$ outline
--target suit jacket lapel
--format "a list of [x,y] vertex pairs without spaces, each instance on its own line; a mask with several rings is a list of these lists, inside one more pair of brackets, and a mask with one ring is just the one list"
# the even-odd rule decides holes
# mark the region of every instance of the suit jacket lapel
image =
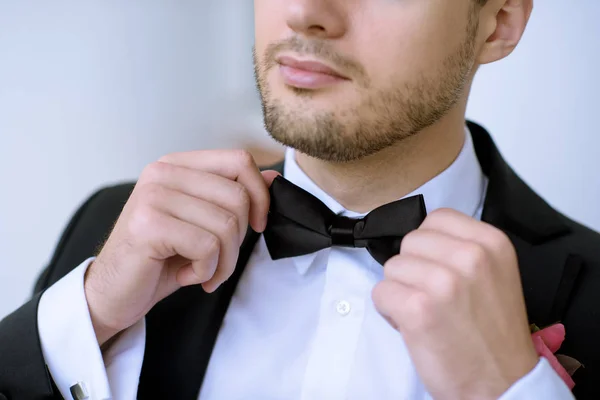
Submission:
[[249,229],[241,248],[235,272],[228,281],[212,294],[206,294],[200,286],[184,287],[155,306],[146,317],[146,343],[144,359],[138,389],[138,398],[143,399],[151,398],[197,400],[199,392],[221,324],[243,270],[252,252],[259,235]]
[[517,251],[525,299],[530,323],[535,323],[539,326],[545,326],[558,321],[563,318],[583,262],[578,256],[569,254],[563,247],[554,245],[554,240],[568,234],[570,230],[560,215],[526,185],[503,160],[488,133],[478,125],[469,123],[478,157],[483,170],[490,180],[483,211],[482,220],[502,229],[512,241]]

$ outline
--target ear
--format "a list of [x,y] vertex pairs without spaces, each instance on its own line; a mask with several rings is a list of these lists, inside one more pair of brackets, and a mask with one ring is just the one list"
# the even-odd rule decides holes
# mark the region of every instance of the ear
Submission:
[[508,56],[515,48],[520,41],[530,17],[533,7],[533,0],[490,0],[487,5],[480,10],[480,24],[479,35],[483,43],[477,60],[479,64],[486,64],[500,60]]

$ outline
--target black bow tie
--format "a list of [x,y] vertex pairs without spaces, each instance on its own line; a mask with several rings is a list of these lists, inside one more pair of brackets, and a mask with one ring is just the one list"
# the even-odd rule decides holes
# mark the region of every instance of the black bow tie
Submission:
[[267,247],[273,260],[309,254],[333,246],[355,247],[366,248],[375,260],[382,265],[393,256],[399,254],[401,241],[406,234],[418,228],[427,215],[423,196],[419,195],[390,203],[377,208],[361,219],[353,219],[335,214],[317,198],[278,175],[270,187],[271,202],[267,226],[264,235]]

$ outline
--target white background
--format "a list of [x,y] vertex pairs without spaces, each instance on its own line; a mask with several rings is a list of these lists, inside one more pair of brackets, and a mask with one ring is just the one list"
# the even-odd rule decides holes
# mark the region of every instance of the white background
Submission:
[[[252,2],[241,0],[184,1],[110,0],[93,2],[65,1],[0,0],[0,318],[15,309],[28,297],[37,274],[47,262],[66,222],[81,202],[102,185],[136,178],[143,166],[170,151],[240,146],[243,140],[269,142],[262,130],[259,104],[254,91],[251,62],[252,26]],[[600,141],[597,120],[600,109],[600,2],[596,0],[539,0],[522,44],[510,59],[482,69],[474,85],[468,116],[490,129],[506,158],[527,181],[554,206],[574,218],[600,231]]]

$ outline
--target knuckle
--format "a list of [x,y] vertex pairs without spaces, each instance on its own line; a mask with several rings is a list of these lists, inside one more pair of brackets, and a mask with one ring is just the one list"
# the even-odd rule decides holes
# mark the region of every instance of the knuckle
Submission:
[[407,307],[411,310],[413,314],[421,314],[429,312],[432,308],[431,301],[428,295],[422,292],[418,292],[409,297],[407,301]]
[[128,229],[134,236],[142,236],[147,235],[155,231],[154,228],[157,223],[157,214],[150,206],[146,205],[141,205],[135,209],[131,216],[129,220]]
[[413,248],[416,242],[420,240],[420,232],[419,230],[415,230],[405,235],[401,242],[401,250],[405,250]]
[[478,281],[486,272],[490,263],[488,251],[480,244],[470,243],[465,245],[459,250],[456,262],[459,264],[458,267],[463,276],[470,282]]
[[140,180],[148,182],[152,182],[157,180],[166,173],[166,171],[168,168],[168,164],[161,162],[153,162],[145,167],[141,175]]
[[406,306],[411,316],[413,327],[419,329],[428,329],[434,326],[435,320],[435,311],[434,304],[430,296],[423,292],[418,292],[408,298]]
[[463,267],[468,269],[472,268],[476,268],[483,265],[487,262],[487,252],[483,246],[479,244],[473,243],[469,243],[462,246],[462,247],[459,251],[459,260],[462,266]]
[[250,166],[254,166],[254,159],[250,152],[246,150],[237,150],[236,158],[241,166],[246,167]]
[[387,279],[392,279],[395,277],[398,270],[401,266],[400,264],[402,263],[403,257],[402,257],[398,255],[392,257],[388,260],[386,262],[383,269],[384,273],[384,277]]
[[164,199],[166,195],[166,190],[161,185],[151,183],[144,186],[142,193],[142,199],[144,203],[151,204],[157,204],[161,203]]
[[236,236],[239,232],[239,221],[238,217],[234,214],[229,212],[225,218],[224,226],[226,227],[224,229],[226,237]]
[[450,209],[446,208],[441,208],[435,210],[429,214],[428,213],[428,218],[433,221],[444,220],[450,217],[454,214],[454,211]]
[[491,227],[488,241],[490,248],[497,252],[501,253],[506,252],[510,252],[514,250],[512,243],[509,238],[504,232],[497,228]]
[[239,189],[238,193],[237,198],[238,207],[246,212],[249,209],[250,205],[250,195],[248,191],[245,186],[239,184]]
[[202,246],[207,257],[217,256],[220,251],[220,241],[218,237],[210,232],[207,232],[203,235]]
[[432,284],[435,294],[442,302],[446,303],[451,301],[456,298],[460,291],[460,277],[456,274],[449,271],[445,271],[437,274],[432,280]]
[[173,162],[174,158],[175,158],[175,154],[168,154],[159,158],[158,162],[161,163],[169,163]]
[[477,281],[479,276],[480,276],[484,268],[484,264],[464,264],[462,267],[461,272],[462,274],[468,282],[473,283]]

